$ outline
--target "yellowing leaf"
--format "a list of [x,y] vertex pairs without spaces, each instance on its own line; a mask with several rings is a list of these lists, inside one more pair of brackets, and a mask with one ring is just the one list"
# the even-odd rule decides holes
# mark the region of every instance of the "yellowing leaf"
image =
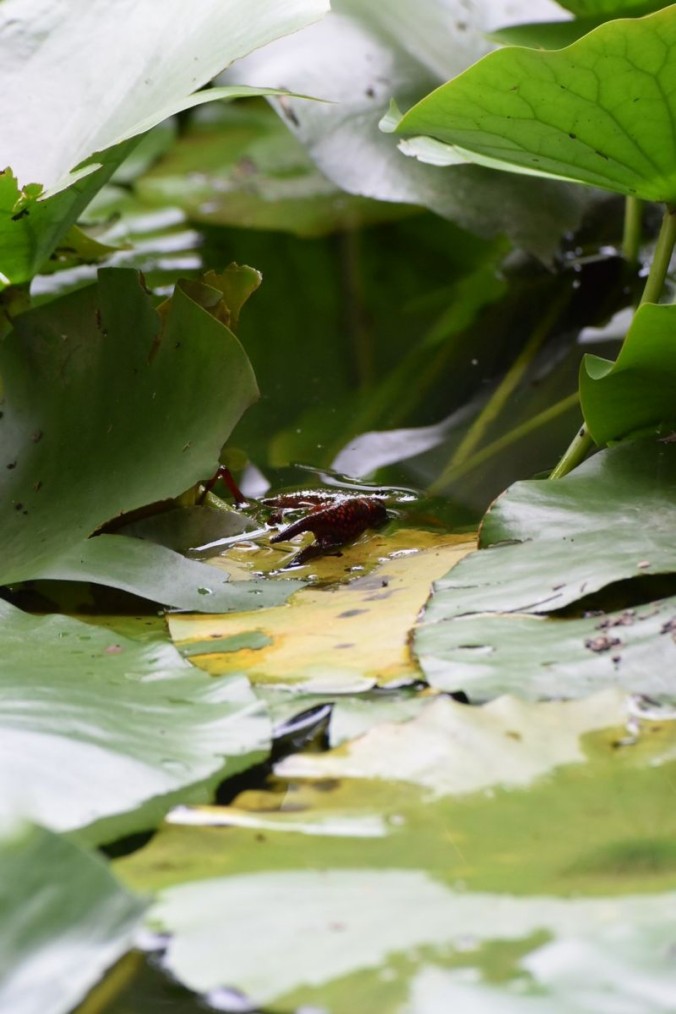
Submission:
[[[214,675],[244,671],[254,683],[285,683],[307,690],[348,692],[367,689],[373,685],[412,680],[419,674],[409,652],[408,633],[430,592],[431,583],[474,548],[474,542],[463,538],[416,532],[417,549],[382,561],[367,576],[359,576],[347,584],[333,588],[309,587],[298,592],[281,608],[262,609],[255,612],[203,617],[188,615],[172,616],[169,621],[171,635],[191,660]],[[393,537],[377,536],[370,541],[377,556],[392,548]],[[363,545],[344,550],[343,567],[349,570],[351,550],[363,551]]]

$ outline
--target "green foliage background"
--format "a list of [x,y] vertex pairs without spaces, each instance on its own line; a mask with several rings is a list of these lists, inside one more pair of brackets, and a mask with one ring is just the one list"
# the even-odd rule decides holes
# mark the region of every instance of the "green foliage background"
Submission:
[[[674,771],[674,375],[671,255],[674,240],[676,7],[607,1],[563,5],[574,17],[553,22],[551,5],[520,5],[535,22],[502,26],[507,5],[491,4],[491,20],[453,0],[374,4],[356,0],[269,0],[166,4],[5,0],[0,6],[0,89],[8,101],[0,141],[0,531],[2,535],[0,634],[0,1007],[7,1010],[131,1014],[169,1003],[176,1012],[196,1010],[194,994],[231,986],[272,1010],[318,1007],[421,1013],[443,1009],[672,1009],[675,854],[668,800]],[[319,579],[309,569],[268,577],[261,490],[311,486],[389,493],[397,526],[425,530],[409,548],[387,552],[392,530],[357,544],[354,571],[325,578],[328,596],[340,581],[362,582],[376,622],[387,624],[387,581],[368,572],[483,519],[477,548],[436,583],[413,631],[402,631],[417,682],[340,695],[248,678],[257,666],[214,679],[198,668],[214,633],[175,647],[164,623],[167,610],[244,614],[245,635],[218,642],[223,654],[266,648],[261,615],[280,608],[293,644],[293,593]],[[244,485],[250,511],[239,512],[200,485],[227,462]],[[582,421],[589,459],[560,480],[545,480]],[[151,943],[184,992],[131,954],[143,928],[166,935]],[[226,542],[256,548],[253,578],[227,554],[210,563],[196,547]],[[490,39],[527,45],[490,52]],[[328,664],[317,659],[317,688]]]

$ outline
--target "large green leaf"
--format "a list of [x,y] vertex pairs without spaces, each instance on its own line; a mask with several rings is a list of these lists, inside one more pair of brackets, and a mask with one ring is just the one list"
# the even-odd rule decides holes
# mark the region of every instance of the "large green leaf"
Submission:
[[15,1014],[67,1014],[117,959],[133,946],[133,935],[146,904],[122,888],[99,858],[45,829],[27,825],[3,826],[0,839],[0,1009]]
[[676,385],[676,344],[674,337],[676,326],[676,306],[646,304],[638,309],[615,363],[589,354],[584,357],[580,373],[580,397],[585,420],[592,436],[598,444],[608,443],[650,426],[676,423],[676,405],[673,398]]
[[393,95],[401,106],[410,105],[446,79],[464,70],[487,50],[485,29],[519,14],[513,4],[467,5],[457,0],[426,0],[413,6],[409,0],[396,0],[385,7],[367,0],[334,0],[331,13],[321,22],[300,35],[283,40],[248,57],[225,75],[228,82],[245,82],[253,86],[274,85],[332,100],[327,103],[303,103],[288,98],[273,103],[289,128],[294,131],[324,175],[347,192],[386,201],[420,205],[482,235],[503,234],[544,256],[550,255],[561,232],[577,226],[586,197],[558,184],[537,185],[511,177],[497,178],[475,166],[464,166],[447,173],[400,158],[395,139],[378,132],[378,124]]
[[[258,394],[247,356],[232,333],[179,286],[160,317],[135,271],[108,269],[100,271],[98,283],[22,315],[0,349],[0,367],[5,387],[4,411],[0,424],[2,506],[0,520],[4,549],[0,578],[3,583],[37,576],[60,555],[113,516],[163,498],[175,496],[215,470],[221,448],[242,411]],[[209,287],[202,287],[205,297],[219,295]]]
[[0,679],[0,753],[0,814],[34,819],[56,831],[77,831],[87,839],[101,842],[153,825],[175,801],[208,800],[210,788],[222,777],[263,759],[270,744],[270,723],[263,705],[258,702],[244,677],[213,681],[196,672],[164,639],[135,638],[58,615],[43,618],[30,616],[6,604],[0,604],[3,663]]
[[643,18],[608,22],[563,51],[538,52],[516,48],[500,50],[484,59],[412,107],[396,127],[401,134],[426,135],[459,147],[461,153],[485,164],[531,174],[572,180],[651,200],[671,202],[676,199],[676,99],[676,6]]

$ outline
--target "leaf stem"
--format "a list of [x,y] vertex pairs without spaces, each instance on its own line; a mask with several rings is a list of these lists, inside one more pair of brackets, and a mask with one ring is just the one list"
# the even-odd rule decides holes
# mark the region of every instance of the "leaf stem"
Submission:
[[375,374],[374,350],[372,330],[368,326],[364,295],[361,238],[359,230],[355,227],[345,229],[339,238],[342,276],[345,323],[347,332],[351,340],[357,385],[360,390],[368,390],[372,384]]
[[556,479],[564,477],[585,459],[592,447],[593,441],[584,423],[583,423],[556,466],[549,475],[548,479]]
[[639,198],[628,195],[625,199],[625,211],[622,250],[623,256],[628,265],[635,266],[638,262],[640,244],[642,232],[642,216],[643,202]]
[[639,305],[648,302],[657,303],[660,297],[669,266],[676,240],[676,209],[666,206],[665,211],[657,241],[649,274]]
[[476,448],[481,442],[490,426],[503,411],[509,399],[520,382],[570,297],[570,292],[566,288],[550,305],[549,309],[538,322],[525,345],[493,393],[491,397],[474,421],[439,476],[429,487],[430,493],[446,486],[458,468],[473,455]]
[[[455,468],[447,477],[447,483],[455,482],[506,449],[514,443],[555,419],[578,403],[579,399],[578,393],[574,392],[533,416],[479,450],[469,459]],[[437,493],[441,491],[438,487],[439,479],[430,488],[430,493]]]

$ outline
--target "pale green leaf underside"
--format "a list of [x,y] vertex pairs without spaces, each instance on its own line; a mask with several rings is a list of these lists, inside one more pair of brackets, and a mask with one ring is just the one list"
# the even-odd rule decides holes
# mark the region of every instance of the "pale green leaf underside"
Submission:
[[397,132],[416,135],[425,134],[519,169],[535,171],[540,175],[568,179],[652,201],[676,201],[676,6],[644,18],[606,23],[565,50],[543,53],[514,47],[493,53],[422,100],[403,117]]

